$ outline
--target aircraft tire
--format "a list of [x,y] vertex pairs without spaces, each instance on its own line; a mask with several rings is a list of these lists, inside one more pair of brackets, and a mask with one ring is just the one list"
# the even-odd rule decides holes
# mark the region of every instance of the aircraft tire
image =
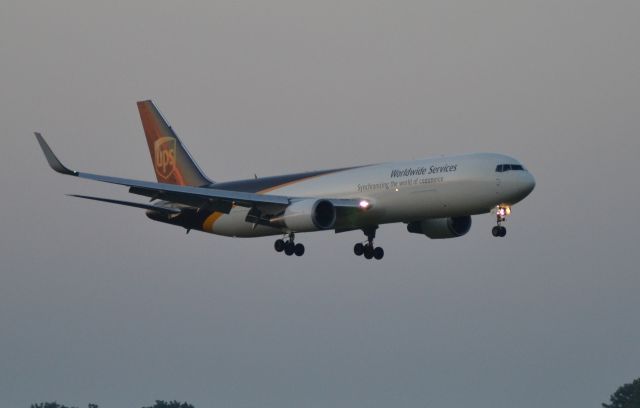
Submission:
[[356,243],[354,246],[354,253],[356,256],[360,256],[363,255],[364,251],[364,245],[361,243]]
[[285,242],[281,239],[277,239],[274,244],[274,248],[276,252],[282,252],[285,248]]
[[289,241],[288,240],[285,244],[284,253],[288,256],[289,256],[293,255],[295,251],[294,244]]
[[364,247],[364,257],[367,259],[372,259],[374,255],[374,251],[372,247],[373,246],[367,245],[365,246]]
[[494,226],[492,229],[492,235],[495,237],[499,237],[501,233],[501,227],[499,226]]
[[384,256],[384,252],[383,248],[379,247],[376,247],[373,252],[373,255],[376,260],[381,260]]
[[303,244],[299,243],[294,246],[294,251],[295,255],[299,257],[305,254],[305,248]]

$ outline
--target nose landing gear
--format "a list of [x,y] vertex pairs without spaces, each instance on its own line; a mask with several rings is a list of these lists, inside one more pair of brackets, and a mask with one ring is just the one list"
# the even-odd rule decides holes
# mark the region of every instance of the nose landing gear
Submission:
[[505,222],[507,217],[511,212],[510,206],[503,206],[499,205],[496,210],[496,217],[497,225],[492,228],[492,235],[495,237],[505,237],[507,232],[506,227],[502,226],[501,223]]
[[369,259],[375,258],[377,260],[381,260],[384,256],[384,252],[383,248],[379,247],[375,247],[373,241],[375,237],[375,232],[378,226],[363,229],[363,231],[367,237],[367,241],[364,243],[359,242],[354,245],[354,253],[356,256],[360,256],[364,255],[364,258]]
[[506,235],[506,228],[503,226],[497,225],[492,228],[492,235],[495,237],[505,237]]
[[278,252],[284,252],[286,256],[291,256],[295,254],[296,256],[300,256],[304,255],[305,251],[304,245],[300,243],[296,244],[294,242],[295,237],[294,233],[290,233],[287,240],[281,239],[276,240],[274,244],[274,249]]

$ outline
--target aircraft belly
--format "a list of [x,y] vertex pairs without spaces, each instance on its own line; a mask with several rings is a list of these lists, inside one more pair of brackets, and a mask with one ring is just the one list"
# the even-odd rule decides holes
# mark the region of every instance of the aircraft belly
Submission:
[[281,230],[276,228],[260,225],[254,225],[245,221],[248,210],[248,208],[236,207],[231,210],[229,214],[224,214],[216,220],[212,227],[212,233],[219,235],[234,237],[258,237],[263,236],[278,235],[282,234]]
[[434,188],[426,189],[406,189],[405,191],[391,192],[376,198],[376,206],[382,208],[383,212],[380,216],[379,223],[389,223],[416,220],[426,218],[443,216],[447,210],[440,199],[438,190]]
[[484,180],[468,180],[457,180],[444,184],[441,189],[441,197],[448,211],[449,215],[476,214],[484,213],[490,210],[496,203],[496,195],[495,188]]

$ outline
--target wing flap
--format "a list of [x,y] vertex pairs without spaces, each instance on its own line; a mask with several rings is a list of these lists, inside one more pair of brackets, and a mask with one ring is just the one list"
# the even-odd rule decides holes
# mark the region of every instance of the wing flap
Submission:
[[136,187],[130,187],[129,192],[133,194],[149,197],[153,200],[161,200],[178,203],[190,206],[228,214],[233,206],[233,202],[231,201],[219,199],[209,199],[205,201],[200,197],[194,197],[182,194],[159,191]]
[[183,186],[161,183],[150,182],[100,175],[88,173],[76,172],[77,177],[99,181],[112,184],[116,184],[131,187],[135,187],[136,189],[152,191],[162,193],[174,193],[178,195],[184,195],[192,197],[198,197],[204,202],[210,199],[218,199],[233,202],[238,205],[249,207],[256,203],[288,205],[290,200],[287,197],[274,195],[264,195],[235,191],[221,190],[210,188]]

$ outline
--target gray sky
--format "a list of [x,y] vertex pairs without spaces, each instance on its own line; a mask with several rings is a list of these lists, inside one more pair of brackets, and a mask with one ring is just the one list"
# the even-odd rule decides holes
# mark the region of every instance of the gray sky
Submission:
[[[636,1],[320,1],[110,2],[0,1],[0,179],[0,407],[18,407],[49,399],[79,405],[94,401],[105,407],[143,406],[157,398],[187,400],[199,407],[482,407],[599,406],[617,386],[640,375],[639,179],[640,169],[640,3]],[[211,178],[222,180],[460,152],[495,151],[519,157],[537,178],[537,189],[513,211],[506,241],[490,237],[491,215],[474,217],[473,230],[463,238],[438,242],[406,232],[402,225],[381,227],[377,242],[387,250],[384,262],[366,262],[351,255],[361,233],[300,235],[309,253],[298,260],[275,255],[271,238],[246,240],[218,237],[151,222],[140,211],[67,198],[65,192],[131,199],[125,189],[56,175],[48,169],[31,133],[42,130],[64,162],[80,170],[152,180],[154,176],[134,101],[152,97]]]

